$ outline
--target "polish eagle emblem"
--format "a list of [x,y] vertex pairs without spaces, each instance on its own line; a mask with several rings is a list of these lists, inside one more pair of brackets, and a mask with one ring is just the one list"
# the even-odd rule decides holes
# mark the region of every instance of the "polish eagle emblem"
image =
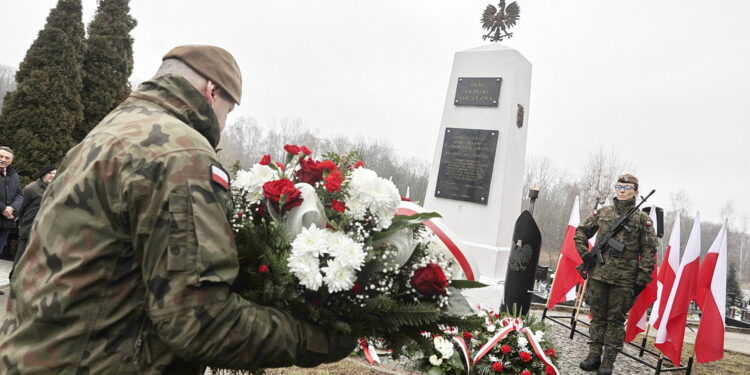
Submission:
[[528,264],[531,260],[533,254],[533,250],[531,246],[527,244],[523,244],[521,240],[519,240],[514,245],[509,258],[509,265],[510,269],[517,272],[526,270]]
[[507,31],[516,24],[520,17],[520,8],[515,1],[507,5],[505,0],[500,0],[497,8],[491,4],[486,7],[483,13],[481,21],[483,29],[488,30],[487,34],[483,36],[483,40],[489,38],[491,42],[501,41],[505,38],[510,38],[514,33]]

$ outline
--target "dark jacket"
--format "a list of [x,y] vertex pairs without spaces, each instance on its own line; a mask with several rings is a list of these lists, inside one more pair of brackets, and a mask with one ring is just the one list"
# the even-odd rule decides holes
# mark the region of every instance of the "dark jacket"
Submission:
[[[23,200],[22,190],[20,184],[19,176],[15,170],[11,167],[6,167],[6,175],[0,174],[0,211],[5,210],[7,206],[12,206],[17,211],[19,210],[22,204]],[[16,225],[14,221],[8,219],[4,216],[0,214],[0,229],[15,229]]]
[[32,225],[40,206],[44,192],[47,186],[41,179],[37,179],[37,180],[27,185],[23,189],[23,203],[18,211],[19,225],[19,238],[24,239],[28,238]]

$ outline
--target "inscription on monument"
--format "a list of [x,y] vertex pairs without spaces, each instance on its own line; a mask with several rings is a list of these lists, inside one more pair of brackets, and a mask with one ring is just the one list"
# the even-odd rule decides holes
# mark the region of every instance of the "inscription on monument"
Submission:
[[457,84],[456,95],[454,101],[454,105],[477,106],[492,106],[497,107],[499,102],[499,97],[502,80],[500,77],[484,77],[478,78],[464,77],[460,77]]
[[446,128],[436,184],[435,197],[466,201],[487,205],[488,200],[498,138],[498,130],[488,130],[453,128]]

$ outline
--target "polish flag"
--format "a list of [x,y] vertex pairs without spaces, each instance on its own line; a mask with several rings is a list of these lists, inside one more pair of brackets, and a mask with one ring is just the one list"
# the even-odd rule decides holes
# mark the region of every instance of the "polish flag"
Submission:
[[695,298],[698,277],[700,256],[700,214],[696,213],[695,219],[675,280],[673,287],[670,292],[657,334],[655,345],[661,352],[675,364],[680,364],[689,303]]
[[698,289],[696,295],[696,302],[703,313],[700,322],[696,338],[695,351],[697,363],[704,363],[718,360],[723,358],[725,325],[725,308],[727,257],[727,227],[725,223],[714,241],[700,266],[698,280]]
[[661,320],[660,318],[664,311],[676,276],[676,272],[680,263],[680,217],[677,215],[672,229],[668,246],[658,272],[658,288],[657,299],[652,310],[649,322],[655,329],[658,329]]
[[[658,273],[657,271],[658,267],[654,267],[651,276],[651,280],[642,291],[634,302],[630,310],[626,326],[625,338],[625,342],[631,342],[637,335],[637,334],[644,331],[646,325],[648,308],[652,305],[657,298],[658,289],[657,284]],[[656,207],[652,205],[650,212],[650,218],[654,227],[654,231],[658,232],[656,213]],[[656,257],[656,253],[652,256]]]
[[576,229],[580,222],[579,198],[577,196],[574,202],[567,229],[565,238],[561,249],[561,253],[556,270],[555,278],[547,303],[548,309],[552,309],[556,304],[565,301],[575,299],[575,286],[583,280],[575,268],[583,262],[578,252],[574,240]]

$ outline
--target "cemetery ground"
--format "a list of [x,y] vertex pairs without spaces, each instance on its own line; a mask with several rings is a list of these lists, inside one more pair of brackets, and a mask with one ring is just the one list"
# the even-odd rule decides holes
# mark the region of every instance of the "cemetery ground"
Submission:
[[[370,366],[361,355],[353,355],[348,358],[337,363],[323,365],[312,369],[306,369],[294,367],[268,370],[266,374],[273,375],[412,375],[418,373],[406,370],[406,358],[396,361],[382,355],[383,364]],[[730,328],[726,333],[725,342],[725,356],[722,360],[705,364],[695,364],[692,374],[701,375],[736,374],[747,374],[750,367],[750,332],[746,330],[738,330]],[[561,374],[593,374],[579,369],[578,364],[587,354],[586,338],[578,334],[572,340],[568,339],[569,335],[569,330],[557,324],[547,321],[549,328],[548,333],[554,337],[555,347],[559,360],[559,369]],[[653,370],[627,357],[619,356],[615,368],[615,374],[643,375],[654,374]],[[0,295],[0,321],[4,316],[8,290],[8,275],[12,262],[0,260],[0,290],[4,291],[6,295]],[[686,333],[686,342],[683,349],[683,360],[687,359],[692,352],[695,334],[689,330]],[[648,347],[653,350],[653,332],[649,339]],[[536,309],[531,312],[541,318],[541,310]],[[636,353],[635,348],[628,348],[629,353]],[[641,335],[633,342],[641,342]],[[681,371],[674,374],[685,373]],[[585,316],[586,312],[580,315]]]

